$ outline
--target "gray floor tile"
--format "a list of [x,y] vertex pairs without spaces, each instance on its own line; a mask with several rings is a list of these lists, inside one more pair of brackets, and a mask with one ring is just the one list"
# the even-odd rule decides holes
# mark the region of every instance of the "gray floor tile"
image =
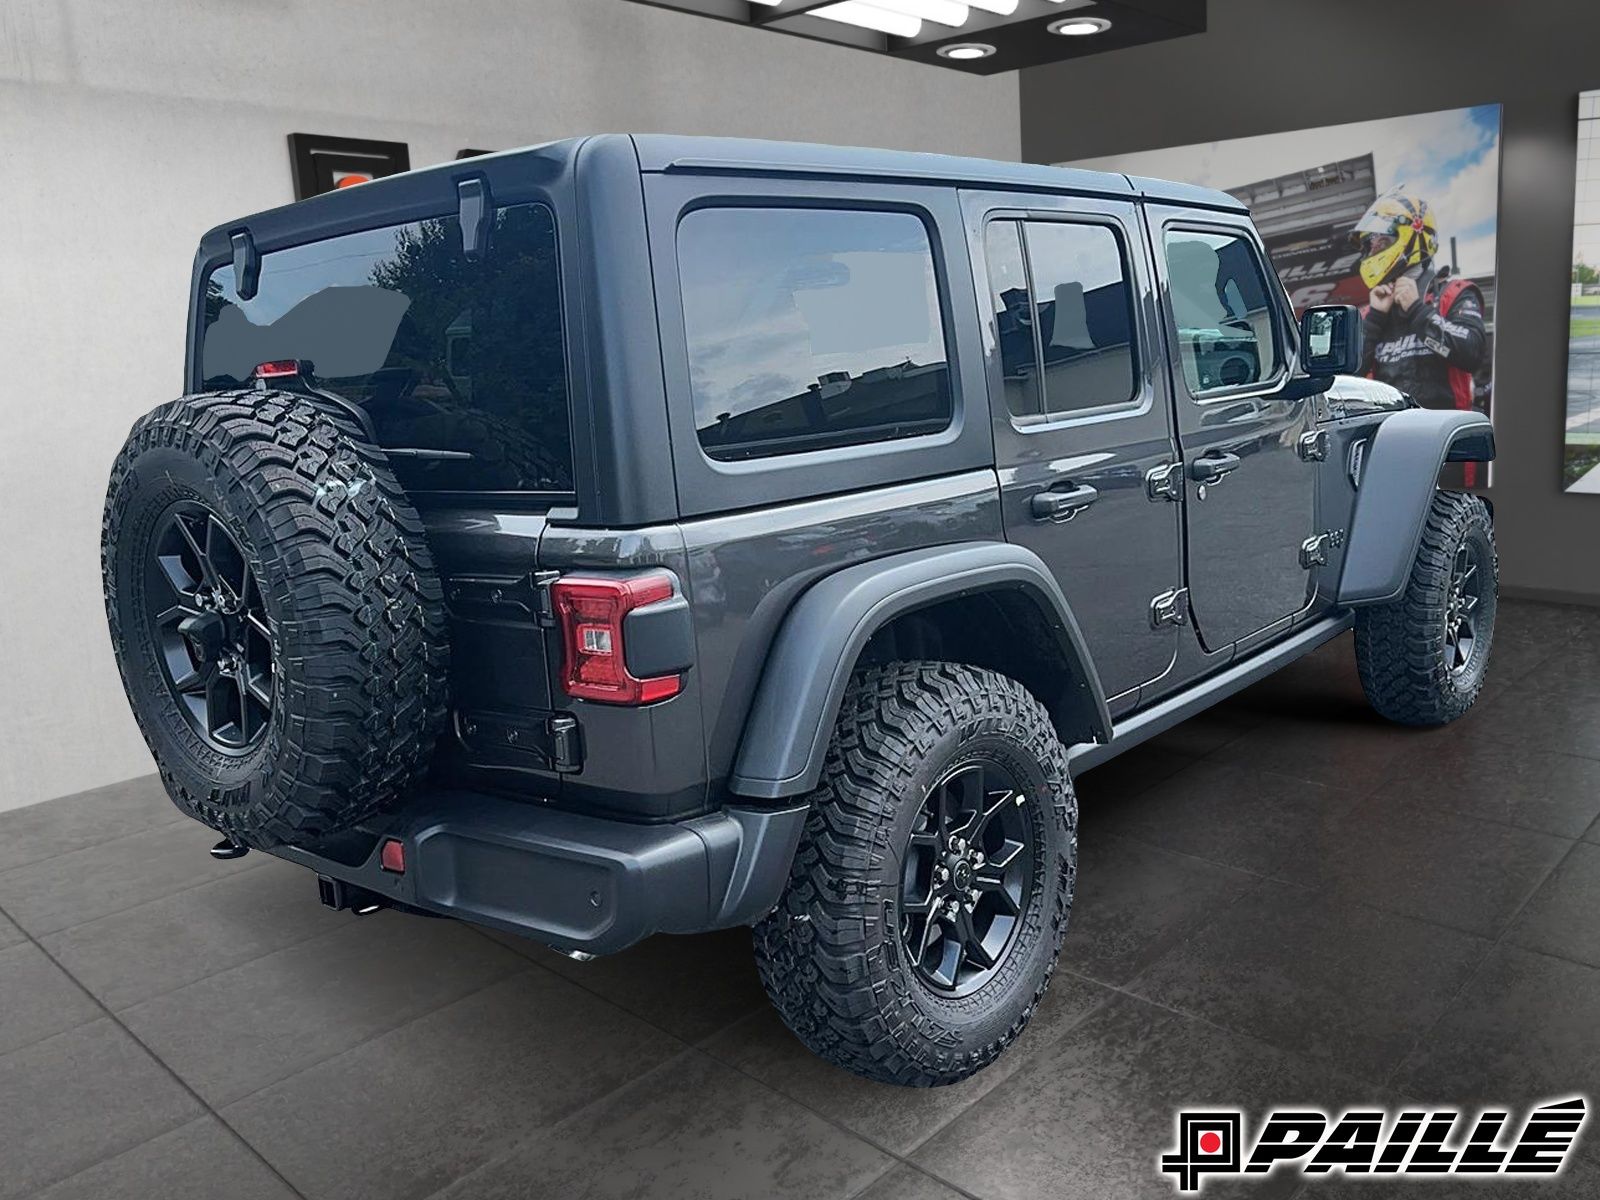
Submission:
[[268,857],[258,866],[45,936],[40,942],[110,1008],[119,1010],[294,943],[348,926],[354,920],[349,913],[336,913],[319,904],[309,871]]
[[0,871],[99,844],[154,828],[187,820],[168,797],[157,776],[149,775],[62,798],[0,813]]
[[[1254,1111],[1311,1097],[1330,1106],[1375,1099],[1370,1087],[1256,1041],[1128,997],[1117,997],[912,1154],[914,1163],[986,1200],[1120,1200],[1172,1195],[1171,1179],[1159,1172],[1158,1157],[1173,1146],[1175,1110],[1184,1106],[1213,1105]],[[1207,1182],[1206,1196],[1286,1197],[1299,1181],[1277,1175],[1236,1187],[1225,1181]]]
[[1207,761],[1266,771],[1363,793],[1373,790],[1387,779],[1392,762],[1428,734],[1390,724],[1367,708],[1330,701],[1304,715],[1270,717],[1257,728],[1219,748]]
[[1296,843],[1277,873],[1282,880],[1322,889],[1334,903],[1364,903],[1492,938],[1501,932],[1571,846],[1571,842],[1543,833],[1443,812],[1395,808],[1374,797],[1317,830],[1313,837]]
[[416,1020],[227,1107],[222,1115],[308,1198],[407,1200],[423,1197],[507,1152],[516,1142],[574,1112],[678,1053],[683,1044],[551,973],[532,967],[527,971]]
[[522,1143],[514,1152],[459,1182],[443,1194],[454,1200],[566,1200],[580,1195],[588,1200],[692,1196],[702,1200],[814,1200],[851,1197],[893,1165],[888,1156],[747,1077],[691,1050],[627,1087]]
[[1266,718],[1264,714],[1243,706],[1219,704],[1185,720],[1146,743],[1151,748],[1173,754],[1195,758],[1206,756],[1259,726]]
[[[1565,1169],[1559,1177],[1538,1176],[1478,1178],[1463,1184],[1458,1192],[1440,1192],[1446,1181],[1437,1178],[1406,1176],[1386,1180],[1367,1177],[1326,1178],[1307,1183],[1295,1200],[1319,1200],[1323,1197],[1336,1197],[1342,1200],[1413,1200],[1430,1194],[1481,1200],[1591,1200],[1600,1195],[1600,1168],[1580,1156],[1581,1143],[1569,1156]],[[1512,1111],[1519,1117],[1526,1106],[1519,1106]],[[1579,1137],[1592,1136],[1589,1129]]]
[[1600,846],[1580,842],[1529,902],[1507,935],[1508,940],[1529,949],[1575,960],[1600,969]]
[[860,1195],[859,1200],[964,1200],[961,1193],[908,1164],[902,1164],[894,1169]]
[[1146,743],[1134,747],[1106,763],[1085,772],[1073,781],[1081,806],[1094,806],[1117,802],[1128,797],[1137,795],[1188,766],[1194,761],[1193,756],[1165,749],[1152,743]]
[[0,1056],[102,1016],[102,1009],[64,972],[33,944],[23,943],[0,951]]
[[768,1004],[756,970],[750,929],[743,927],[692,936],[658,935],[616,954],[578,963],[534,941],[512,935],[489,932],[497,941],[686,1041],[699,1041]]
[[1580,837],[1600,816],[1600,760],[1515,746],[1463,732],[1451,732],[1417,747],[1393,763],[1392,775],[1374,795],[1387,806],[1448,811],[1503,822],[1569,838]]
[[4,915],[0,913],[0,948],[8,947],[26,941],[26,935]]
[[1359,800],[1358,794],[1269,772],[1199,761],[1138,796],[1082,809],[1080,838],[1090,840],[1103,834],[1124,836],[1247,871],[1265,874],[1277,867],[1293,842],[1312,836],[1315,829],[1352,808]]
[[37,1200],[189,1200],[295,1200],[295,1193],[243,1143],[209,1115],[109,1159],[39,1193]]
[[1600,614],[1591,609],[1507,600],[1502,598],[1497,616],[1495,635],[1488,671],[1490,681],[1514,681],[1522,678],[1574,647],[1581,647],[1593,640],[1600,627]]
[[212,1106],[220,1107],[530,966],[525,960],[457,923],[385,913],[353,922],[348,916],[337,930],[217,974],[124,1011],[122,1020]]
[[6,1148],[4,1169],[0,1171],[0,1198],[24,1196],[199,1117],[201,1107],[127,1034],[108,1019],[102,1019],[11,1052],[0,1060],[0,1147]]
[[753,1015],[704,1044],[705,1050],[845,1127],[898,1154],[906,1153],[1008,1078],[1115,993],[1091,982],[1058,970],[1035,1017],[1013,1047],[989,1068],[960,1083],[939,1088],[905,1089],[866,1080],[824,1062],[796,1040],[771,1008]]
[[1469,720],[1471,730],[1480,736],[1529,748],[1600,758],[1600,695],[1554,691],[1545,680],[1529,678],[1506,690],[1475,709]]
[[[1525,1104],[1593,1092],[1600,1068],[1600,970],[1502,944],[1496,948],[1456,1003],[1405,1061],[1394,1081],[1395,1087],[1412,1097],[1470,1105],[1476,1103]],[[1582,1147],[1597,1157],[1593,1115]]]
[[1347,1074],[1378,1081],[1386,1079],[1459,991],[1490,946],[1486,940],[1357,905],[1334,905],[1321,893],[1269,882],[1211,921],[1197,935],[1152,966],[1129,987],[1137,994],[1294,1052],[1318,1057]]
[[1247,892],[1256,882],[1255,877],[1222,866],[1175,854],[1130,840],[1108,835],[1081,838],[1077,892],[1060,963],[1072,971],[1116,986],[1126,982],[1185,936],[1192,927]]
[[239,863],[214,860],[207,851],[217,840],[216,833],[192,821],[182,821],[0,872],[0,904],[17,924],[38,937],[136,906],[214,879],[259,868],[265,856],[254,856]]

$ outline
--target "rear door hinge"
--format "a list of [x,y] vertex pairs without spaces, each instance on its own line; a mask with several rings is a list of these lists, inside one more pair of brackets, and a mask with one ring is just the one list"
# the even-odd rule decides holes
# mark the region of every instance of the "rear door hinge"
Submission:
[[1317,429],[1302,433],[1297,442],[1297,453],[1304,462],[1321,462],[1327,459],[1329,444],[1329,435],[1325,429]]
[[1183,499],[1183,465],[1181,461],[1158,465],[1145,473],[1145,481],[1147,496],[1151,501],[1164,501],[1175,502]]
[[530,580],[534,601],[534,615],[537,624],[545,628],[554,628],[557,623],[550,586],[560,577],[561,572],[552,570],[538,570],[531,575]]
[[1301,567],[1308,570],[1326,564],[1329,559],[1329,551],[1344,546],[1345,530],[1339,529],[1324,532],[1313,536],[1305,540],[1300,547],[1299,558]]
[[1178,588],[1166,591],[1154,597],[1150,603],[1150,624],[1153,629],[1159,629],[1166,625],[1182,625],[1187,623],[1188,615],[1188,599],[1189,593],[1187,588]]

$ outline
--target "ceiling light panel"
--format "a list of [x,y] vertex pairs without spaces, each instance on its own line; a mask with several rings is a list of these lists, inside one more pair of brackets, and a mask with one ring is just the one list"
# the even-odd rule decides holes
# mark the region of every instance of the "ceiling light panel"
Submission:
[[769,31],[825,41],[976,74],[994,74],[1204,32],[1208,0],[630,0],[638,4],[717,19]]

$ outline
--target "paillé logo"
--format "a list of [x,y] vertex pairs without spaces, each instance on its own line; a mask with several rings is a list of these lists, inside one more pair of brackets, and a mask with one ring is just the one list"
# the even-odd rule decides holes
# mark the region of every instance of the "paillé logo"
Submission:
[[1291,1166],[1310,1179],[1335,1175],[1558,1175],[1587,1118],[1587,1099],[1577,1097],[1532,1108],[1514,1138],[1505,1137],[1511,1115],[1509,1109],[1488,1108],[1470,1120],[1458,1109],[1411,1110],[1349,1109],[1336,1116],[1318,1109],[1274,1110],[1265,1117],[1245,1154],[1246,1125],[1241,1112],[1224,1110],[1178,1112],[1175,1148],[1161,1157],[1160,1170],[1173,1175],[1179,1192],[1200,1192],[1207,1176],[1265,1175]]

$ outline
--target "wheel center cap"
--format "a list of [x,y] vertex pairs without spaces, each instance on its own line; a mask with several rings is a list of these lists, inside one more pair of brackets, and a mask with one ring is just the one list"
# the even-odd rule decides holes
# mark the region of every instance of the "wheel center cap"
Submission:
[[964,891],[970,887],[972,879],[972,869],[970,863],[964,859],[957,862],[952,869],[952,882],[957,890]]
[[214,612],[185,618],[178,626],[179,631],[186,640],[197,664],[214,663],[221,654],[226,630],[224,620]]

